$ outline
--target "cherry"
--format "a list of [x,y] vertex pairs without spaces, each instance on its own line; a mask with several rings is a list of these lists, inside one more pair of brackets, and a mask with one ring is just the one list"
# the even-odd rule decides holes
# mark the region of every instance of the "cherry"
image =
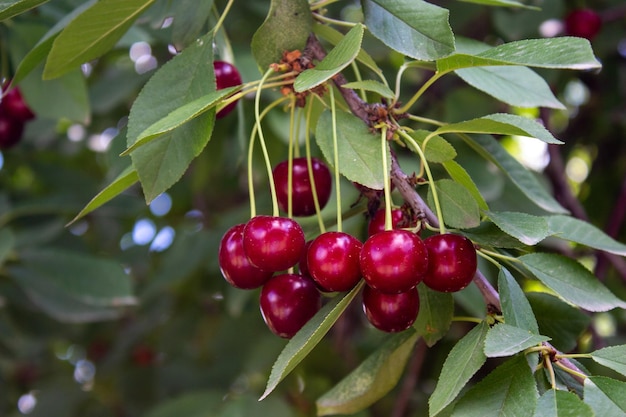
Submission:
[[243,231],[243,246],[245,253],[252,265],[264,270],[275,272],[285,270],[293,266],[299,261],[305,246],[305,238],[301,226],[295,221],[288,218],[263,215],[253,217],[247,222]]
[[237,224],[229,229],[221,239],[219,248],[218,257],[220,267],[222,274],[226,281],[236,288],[245,289],[251,289],[259,287],[265,283],[273,274],[271,271],[262,270],[251,264],[244,251],[243,242],[243,238],[244,224]]
[[364,244],[360,254],[360,266],[366,283],[373,288],[386,293],[399,293],[407,291],[417,285],[422,279],[428,267],[429,259],[425,244],[416,234],[405,230],[390,230],[378,233],[368,238]]
[[599,14],[593,10],[585,8],[586,9],[576,9],[567,14],[564,20],[565,26],[565,32],[567,35],[581,37],[590,40],[595,37],[600,30],[602,25],[602,20]]
[[[216,82],[216,86],[218,90],[242,84],[241,75],[235,66],[225,61],[215,61],[213,63]],[[232,102],[218,112],[216,116],[218,119],[227,116],[235,107],[237,102]]]
[[363,244],[355,237],[343,232],[326,232],[315,238],[311,244],[307,252],[307,262],[308,272],[316,283],[325,291],[347,291],[351,289],[359,282],[361,275],[359,260],[359,256]]
[[140,367],[147,367],[153,365],[156,361],[157,355],[153,348],[145,344],[139,344],[134,347],[131,353],[132,362],[136,365]]
[[456,292],[466,287],[472,281],[477,269],[477,260],[476,251],[472,242],[465,237],[457,234],[446,233],[428,237],[424,242],[428,250],[429,261],[428,270],[423,280],[426,285],[435,290],[443,292]]
[[23,132],[24,127],[24,123],[22,121],[15,119],[11,117],[6,113],[0,112],[0,149],[7,149],[12,147],[16,145],[21,140]]
[[[385,209],[379,209],[372,217],[368,225],[368,236],[371,236],[377,233],[381,232],[385,230]],[[403,219],[404,215],[401,209],[391,209],[392,225],[392,229],[399,229],[398,225]]]
[[298,332],[315,314],[321,307],[321,296],[312,280],[305,276],[294,274],[282,274],[273,277],[263,285],[260,295],[260,308],[264,321],[273,333],[284,338],[290,338]]
[[363,309],[369,321],[372,325],[380,330],[387,332],[398,332],[408,329],[415,321],[418,314],[420,304],[418,291],[416,287],[412,288],[408,291],[395,294],[390,294],[381,292],[366,285],[362,295],[362,301]]
[[12,89],[4,93],[0,106],[1,109],[12,118],[24,122],[28,121],[34,118],[35,116],[24,100],[19,89],[17,88],[12,88]]
[[[295,216],[307,216],[315,214],[315,208],[313,194],[313,185],[310,180],[307,157],[301,157],[292,159],[292,185],[291,189],[292,201],[292,214]],[[315,188],[320,209],[326,205],[330,197],[332,185],[332,180],[330,172],[327,166],[320,160],[316,158],[311,158],[311,164]],[[287,211],[289,198],[289,162],[287,160],[277,164],[273,171],[273,178],[276,188],[277,197],[280,208],[284,211]]]

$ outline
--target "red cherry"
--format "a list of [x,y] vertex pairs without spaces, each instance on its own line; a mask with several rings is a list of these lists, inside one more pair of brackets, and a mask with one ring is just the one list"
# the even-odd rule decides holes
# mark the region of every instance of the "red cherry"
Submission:
[[591,9],[577,9],[570,12],[565,18],[565,32],[567,35],[581,37],[590,40],[595,37],[600,30],[602,25],[602,19],[598,13]]
[[[368,236],[371,236],[375,234],[380,232],[385,231],[385,209],[379,209],[372,217],[368,225]],[[391,209],[392,225],[392,229],[397,229],[399,224],[403,219],[404,215],[401,209]]]
[[131,353],[131,357],[134,364],[141,367],[147,367],[153,365],[156,361],[157,354],[149,345],[141,344],[134,347]]
[[243,238],[244,224],[239,224],[230,228],[224,235],[221,240],[219,248],[218,257],[220,268],[223,276],[232,286],[242,289],[253,289],[261,286],[272,276],[273,272],[260,269],[251,264],[244,251],[243,242]]
[[34,114],[24,100],[19,89],[16,87],[10,90],[5,92],[0,103],[1,109],[12,118],[24,122],[28,121],[34,118]]
[[321,296],[312,280],[301,275],[291,274],[283,274],[272,277],[262,288],[260,295],[260,308],[264,321],[273,333],[284,338],[290,338],[298,332],[321,308]]
[[443,292],[456,292],[466,287],[472,281],[477,269],[477,256],[473,243],[464,236],[449,233],[431,236],[424,240],[429,256],[428,270],[423,280],[426,285],[435,290]]
[[285,270],[293,266],[299,261],[305,246],[305,238],[301,226],[295,221],[289,218],[260,215],[254,217],[246,223],[243,232],[243,246],[245,253],[252,265],[264,270],[275,272]]
[[360,254],[360,264],[364,279],[369,286],[385,293],[398,293],[407,291],[417,285],[422,279],[428,267],[428,253],[423,241],[414,233],[404,230],[390,230],[378,233],[368,238],[363,247]]
[[325,291],[347,291],[353,288],[359,281],[361,277],[361,273],[359,263],[359,255],[362,247],[362,243],[354,237],[344,232],[326,232],[314,239],[307,252],[307,264],[309,273],[315,282]]
[[[241,75],[235,66],[225,61],[215,61],[213,62],[217,90],[240,85],[242,84]],[[216,116],[218,119],[227,116],[235,107],[237,102],[233,102],[220,110]]]
[[380,330],[387,332],[398,332],[408,329],[415,321],[418,314],[420,304],[418,291],[416,287],[412,288],[408,291],[395,294],[389,294],[381,292],[366,285],[362,295],[363,299],[362,303],[364,311],[369,321],[372,325]]
[[[315,214],[315,208],[313,194],[313,185],[310,180],[307,158],[302,157],[292,159],[292,214],[295,216],[307,216]],[[331,194],[332,180],[330,172],[328,168],[323,162],[316,158],[311,158],[311,164],[317,197],[321,210],[327,203]],[[289,167],[289,163],[287,160],[277,164],[273,171],[273,178],[276,188],[277,197],[280,208],[286,212],[288,208],[289,194],[289,185],[288,181]]]
[[23,132],[24,127],[24,123],[21,121],[12,117],[5,113],[0,113],[0,149],[8,149],[16,145],[21,140]]

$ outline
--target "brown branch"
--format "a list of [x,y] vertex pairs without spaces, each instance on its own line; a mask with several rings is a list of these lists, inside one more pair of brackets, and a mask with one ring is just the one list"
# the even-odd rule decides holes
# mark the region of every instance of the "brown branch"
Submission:
[[423,339],[420,338],[416,344],[414,354],[409,365],[393,409],[389,417],[402,417],[408,414],[407,412],[412,394],[416,385],[426,356],[427,346]]

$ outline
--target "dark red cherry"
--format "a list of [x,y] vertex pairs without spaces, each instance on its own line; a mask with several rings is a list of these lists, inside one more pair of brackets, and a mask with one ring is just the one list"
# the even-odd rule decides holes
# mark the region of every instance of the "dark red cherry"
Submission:
[[380,330],[387,332],[398,332],[408,329],[415,321],[419,311],[419,295],[416,286],[405,292],[394,294],[383,293],[366,285],[362,295],[363,299],[362,303],[364,311],[369,321],[372,325]]
[[232,285],[237,288],[244,289],[251,289],[259,287],[265,283],[273,274],[271,271],[262,270],[251,264],[245,253],[243,246],[243,236],[244,224],[239,224],[230,228],[221,239],[218,254],[218,260],[223,277]]
[[321,304],[321,296],[312,280],[305,276],[293,274],[282,274],[273,277],[263,285],[260,295],[260,308],[264,321],[273,333],[284,338],[291,338],[319,311]]
[[243,247],[246,255],[252,264],[258,268],[268,271],[276,272],[285,270],[293,266],[299,261],[305,246],[305,238],[301,226],[294,220],[283,217],[260,215],[252,218],[245,225],[243,233]]
[[591,9],[577,9],[570,12],[565,18],[565,32],[567,35],[581,37],[590,40],[595,37],[600,30],[602,25],[602,19],[598,13]]
[[24,122],[28,121],[34,118],[35,116],[25,101],[24,101],[20,91],[17,87],[16,87],[4,92],[0,106],[1,110],[10,116],[12,118]]
[[0,149],[7,149],[12,147],[19,143],[23,135],[24,123],[17,119],[13,118],[4,112],[0,112]]
[[[223,61],[215,61],[213,62],[217,90],[240,85],[242,82],[241,75],[235,66],[230,63]],[[237,102],[233,102],[220,110],[216,116],[218,119],[227,116],[235,107]]]
[[[377,233],[381,232],[385,230],[385,209],[379,209],[372,217],[369,222],[368,227],[368,236],[371,236]],[[392,225],[392,229],[398,229],[398,223],[403,220],[404,215],[401,209],[391,209]]]
[[[307,216],[315,214],[315,208],[313,194],[313,184],[310,179],[308,164],[306,157],[292,159],[292,214],[295,216]],[[311,164],[315,188],[318,201],[321,209],[325,207],[330,197],[332,186],[332,178],[328,167],[320,160],[316,158],[311,158]],[[289,191],[289,161],[287,160],[277,164],[273,171],[273,179],[275,184],[278,202],[281,209],[286,212],[288,211]]]
[[428,267],[429,259],[426,247],[420,237],[412,232],[404,230],[390,230],[378,233],[368,238],[364,244],[360,254],[360,264],[363,277],[368,285],[382,292],[389,293],[398,293],[407,291],[417,285],[422,279]]
[[429,261],[428,266],[428,270],[425,275],[423,281],[427,286],[435,290],[443,292],[456,292],[466,287],[472,281],[477,269],[477,258],[476,251],[472,242],[465,237],[457,234],[446,233],[428,237],[424,242],[428,250]]
[[361,277],[361,273],[359,263],[359,255],[363,244],[353,236],[343,232],[326,232],[314,239],[307,252],[307,264],[309,273],[311,276],[324,291],[347,291],[353,288],[359,281]]

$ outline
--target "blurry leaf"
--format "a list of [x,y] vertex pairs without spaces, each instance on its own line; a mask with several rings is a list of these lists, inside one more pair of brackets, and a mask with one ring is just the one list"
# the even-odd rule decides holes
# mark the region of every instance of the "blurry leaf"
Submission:
[[552,235],[556,237],[585,245],[592,248],[601,250],[626,257],[626,245],[613,239],[601,230],[589,223],[569,216],[559,215],[545,217]]
[[551,337],[551,344],[561,351],[569,352],[577,346],[579,337],[588,326],[590,322],[590,318],[580,310],[547,293],[531,293],[525,294],[533,310],[538,323],[540,333]]
[[593,376],[584,380],[584,402],[590,406],[598,417],[603,416],[626,416],[626,397],[624,394],[626,391],[626,382],[615,380],[607,377]]
[[504,65],[517,65],[543,68],[583,70],[602,67],[594,55],[590,43],[586,39],[571,37],[556,37],[558,38],[527,39],[503,44],[474,55],[466,54],[454,54],[437,61],[437,72],[447,72],[470,67]]
[[427,345],[431,347],[446,334],[450,327],[454,311],[454,301],[452,294],[435,291],[422,284],[418,286],[420,303],[419,306],[419,314],[413,326],[424,340]]
[[550,389],[545,392],[539,399],[534,414],[535,417],[594,417],[592,409],[581,400],[576,394],[567,391]]
[[525,67],[508,67],[487,67],[467,68],[454,71],[458,76],[471,86],[503,102],[513,106],[529,108],[534,107],[543,107],[559,109],[565,109],[564,105],[556,98],[545,80],[529,68]]
[[172,4],[174,8],[173,13],[174,17],[172,25],[172,41],[176,47],[181,49],[188,45],[200,37],[210,15],[214,1],[210,0],[198,2],[197,0],[178,0]]
[[621,345],[617,346],[611,346],[591,352],[591,358],[598,363],[624,375],[626,375],[626,345]]
[[549,337],[534,334],[528,330],[523,329],[504,323],[499,323],[490,328],[485,341],[485,353],[487,357],[498,357],[511,356],[524,350],[530,347],[535,346],[550,339]]
[[435,60],[449,55],[455,51],[454,36],[448,21],[449,11],[421,0],[362,0],[361,2],[365,18],[365,24],[371,33],[389,47],[405,55],[418,60]]
[[224,400],[224,394],[220,391],[202,391],[198,392],[186,393],[173,399],[167,399],[163,401],[146,413],[144,417],[176,417],[180,416],[191,417],[205,417],[209,415],[214,415],[223,406]]
[[430,416],[435,416],[454,400],[464,387],[472,376],[480,369],[486,360],[486,357],[483,350],[484,343],[489,327],[485,321],[476,326],[462,338],[457,342],[448,355],[444,363],[436,386],[429,400],[429,408]]
[[342,88],[357,89],[361,89],[367,91],[373,92],[383,97],[388,98],[394,98],[394,93],[389,87],[382,83],[374,80],[363,80],[361,81],[350,82],[342,85]]
[[[410,135],[421,147],[428,162],[441,163],[452,160],[457,156],[456,150],[450,143],[440,136],[437,135],[431,136],[427,143],[425,148],[422,147],[425,140],[432,132],[425,130],[417,130],[410,132]],[[412,148],[411,144],[407,145]]]
[[281,59],[284,51],[303,50],[312,28],[312,18],[308,2],[304,0],[272,0],[269,12],[265,20],[252,37],[251,43],[252,53],[260,70],[263,74],[272,63],[278,63]]
[[446,170],[452,179],[466,188],[474,198],[478,204],[479,210],[488,210],[489,208],[480,191],[466,170],[460,164],[453,160],[449,160],[444,162],[443,161],[443,166]]
[[506,113],[496,113],[479,118],[445,125],[438,128],[435,132],[440,134],[449,133],[480,133],[506,135],[528,136],[553,144],[561,144],[564,143],[554,138],[551,133],[540,124],[530,118]]
[[13,249],[15,244],[15,237],[12,231],[8,228],[4,227],[5,228],[0,228],[0,267],[2,266],[6,258],[10,253]]
[[507,269],[502,266],[498,276],[498,289],[504,317],[507,324],[514,326],[518,328],[527,330],[535,334],[539,334],[539,328],[534,314],[530,304],[523,291],[515,279]]
[[357,24],[341,40],[314,68],[307,69],[298,75],[295,80],[293,85],[295,92],[302,92],[313,88],[327,81],[340,72],[353,62],[361,48],[361,44],[364,32],[364,28],[362,24]]
[[138,16],[143,13],[155,0],[100,0],[69,23],[66,27],[56,38],[47,59],[43,75],[44,79],[56,78],[88,61],[99,57],[111,49],[130,27]]
[[412,328],[404,332],[389,337],[384,345],[378,349],[366,359],[353,371],[316,401],[318,416],[341,414],[352,414],[365,409],[388,393],[397,383],[403,373],[406,363],[414,349],[418,336]]
[[487,416],[492,417],[505,416],[528,417],[533,416],[538,396],[536,385],[533,375],[524,355],[519,355],[508,360],[499,366],[486,377],[473,387],[456,403],[452,417],[482,417]]
[[[130,148],[135,143],[142,132],[175,110],[194,100],[216,91],[213,68],[213,38],[211,32],[199,41],[194,43],[161,67],[151,78],[141,91],[131,108],[128,125],[127,143]],[[151,201],[178,181],[194,158],[200,153],[211,138],[215,120],[215,109],[210,109],[201,115],[173,130],[162,135],[159,140],[148,143],[132,152],[131,157],[143,189],[147,203]]]
[[487,6],[512,7],[516,8],[520,8],[532,10],[539,10],[539,8],[537,7],[524,4],[515,0],[458,0],[463,2],[479,4]]
[[[350,180],[373,189],[381,190],[384,186],[384,178],[381,153],[380,136],[372,134],[367,126],[362,120],[350,113],[337,110],[336,118],[339,164],[340,173]],[[318,145],[327,161],[334,163],[332,116],[331,111],[325,111],[319,118],[316,129],[316,137]]]
[[544,284],[565,300],[586,310],[596,312],[607,311],[617,307],[626,308],[626,303],[618,298],[605,287],[591,272],[578,262],[570,258],[561,255],[545,253],[533,253],[518,258],[528,270]]
[[75,222],[91,212],[95,210],[120,194],[138,181],[137,173],[132,166],[129,166],[113,180],[111,184],[110,184],[97,194],[68,224],[69,225]]
[[531,246],[535,245],[547,237],[550,233],[548,225],[544,218],[525,213],[509,212],[487,212],[486,214],[501,230],[517,239],[524,244]]
[[313,349],[330,329],[349,305],[358,293],[363,285],[363,280],[361,283],[348,293],[344,295],[337,295],[330,301],[312,318],[289,341],[278,357],[272,368],[265,391],[259,400],[266,398],[276,387],[282,379],[292,371]]
[[[445,224],[451,227],[463,229],[475,227],[480,224],[480,215],[477,202],[465,187],[452,180],[446,179],[435,181],[435,184]],[[427,196],[429,207],[434,210],[435,206],[430,187]]]
[[29,10],[49,1],[47,0],[8,0],[0,3],[0,21],[5,20]]

